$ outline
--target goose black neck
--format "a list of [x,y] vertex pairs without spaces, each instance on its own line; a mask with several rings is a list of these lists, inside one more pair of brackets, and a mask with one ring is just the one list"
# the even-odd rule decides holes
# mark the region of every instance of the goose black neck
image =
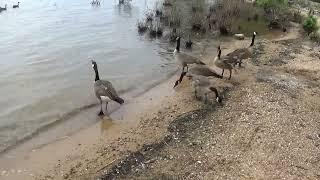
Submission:
[[219,49],[218,56],[219,60],[221,56],[221,49]]
[[252,39],[250,46],[250,47],[254,45],[255,35],[254,33]]
[[94,69],[95,73],[95,81],[96,81],[100,80],[99,73],[97,67]]
[[179,53],[180,49],[180,38],[178,38],[177,41],[176,49]]

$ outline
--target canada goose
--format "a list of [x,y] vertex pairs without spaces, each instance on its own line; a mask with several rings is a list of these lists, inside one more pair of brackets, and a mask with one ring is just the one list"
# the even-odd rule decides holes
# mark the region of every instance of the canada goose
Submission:
[[105,80],[100,80],[97,64],[96,62],[92,60],[92,66],[95,72],[95,76],[94,89],[96,97],[99,99],[101,107],[98,115],[100,116],[104,115],[102,108],[102,101],[105,100],[106,102],[106,110],[107,112],[107,108],[108,102],[112,100],[118,102],[116,103],[123,104],[124,102],[124,100],[118,96],[118,95],[112,84],[109,81]]
[[201,65],[195,64],[190,66],[188,73],[183,71],[180,76],[180,77],[175,83],[174,87],[175,87],[182,82],[183,78],[187,73],[190,74],[195,75],[199,75],[207,77],[213,77],[222,79],[222,76],[217,73],[211,68],[206,65]]
[[20,2],[19,1],[17,5],[13,5],[13,8],[19,8],[19,6]]
[[217,66],[217,67],[222,69],[222,73],[221,75],[223,78],[224,70],[227,69],[228,69],[230,73],[229,77],[229,81],[231,79],[233,66],[230,64],[228,62],[229,59],[227,58],[226,60],[225,57],[222,59],[221,58],[221,49],[219,45],[218,47],[218,55],[219,56],[215,57],[214,61],[214,65]]
[[184,53],[180,52],[180,42],[181,38],[179,37],[177,37],[176,42],[176,47],[173,53],[174,55],[175,60],[183,67],[182,71],[184,71],[184,68],[187,67],[187,72],[188,70],[188,65],[191,64],[198,64],[205,65],[205,63],[204,63],[197,58]]
[[214,92],[216,96],[216,101],[220,103],[222,102],[222,98],[219,95],[218,91],[214,86],[214,84],[213,79],[211,79],[208,77],[200,75],[196,75],[188,73],[187,76],[192,79],[192,85],[194,89],[195,96],[197,99],[198,95],[198,91],[199,89],[203,91],[204,91],[205,99],[205,104],[207,101],[208,97],[207,97],[209,93]]
[[228,62],[232,64],[238,64],[240,68],[241,66],[243,58],[244,59],[250,58],[252,55],[252,47],[254,44],[255,39],[256,35],[256,32],[253,32],[252,40],[250,46],[246,48],[243,48],[237,49],[232,52],[227,54],[226,57],[227,55],[229,59]]
[[0,7],[0,13],[2,11],[6,11],[7,9],[7,5],[6,3],[4,8]]

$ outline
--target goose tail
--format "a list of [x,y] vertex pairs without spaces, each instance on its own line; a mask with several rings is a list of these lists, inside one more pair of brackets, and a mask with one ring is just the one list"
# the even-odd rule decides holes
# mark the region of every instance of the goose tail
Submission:
[[123,98],[117,97],[113,100],[120,104],[123,104],[124,102],[124,100],[122,99]]

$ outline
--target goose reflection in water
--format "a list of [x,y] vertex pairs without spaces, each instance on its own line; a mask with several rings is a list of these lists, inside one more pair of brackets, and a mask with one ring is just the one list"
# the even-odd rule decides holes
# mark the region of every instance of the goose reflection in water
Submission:
[[118,11],[118,15],[122,16],[131,17],[132,17],[132,4],[131,6],[130,2],[126,2],[128,3],[123,3],[122,5],[122,3],[117,5]]
[[100,122],[100,126],[101,134],[104,134],[106,132],[115,124],[113,119],[108,116],[104,116],[101,120]]

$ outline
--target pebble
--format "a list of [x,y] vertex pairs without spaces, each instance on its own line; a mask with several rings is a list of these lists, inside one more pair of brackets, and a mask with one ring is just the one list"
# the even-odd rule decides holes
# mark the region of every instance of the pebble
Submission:
[[239,40],[243,40],[245,38],[244,34],[234,34],[234,38]]
[[302,45],[302,49],[303,47],[304,49],[309,51],[313,49],[312,48],[305,45]]

